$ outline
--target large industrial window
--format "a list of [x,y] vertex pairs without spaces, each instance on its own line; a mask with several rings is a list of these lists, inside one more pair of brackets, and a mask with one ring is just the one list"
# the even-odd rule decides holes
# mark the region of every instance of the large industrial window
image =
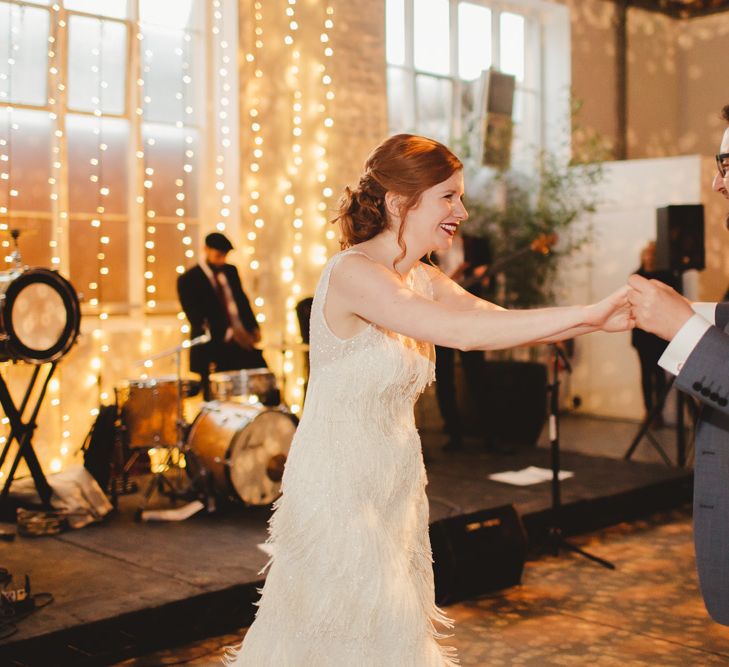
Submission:
[[[545,39],[543,3],[529,1],[508,3],[485,0],[386,0],[386,48],[388,83],[389,127],[391,132],[415,132],[438,139],[457,149],[469,141],[468,135],[477,128],[483,113],[479,82],[482,71],[491,68],[516,76],[513,111],[515,159],[524,158],[543,147],[542,129],[545,119],[543,43]],[[569,69],[568,39],[555,47],[568,50],[564,61]],[[564,84],[563,97],[567,99],[568,91]],[[567,70],[565,83],[570,79]]]
[[[226,41],[222,29],[221,0],[30,0],[0,2],[0,230],[23,229],[20,242],[24,263],[59,268],[83,295],[84,311],[104,317],[118,313],[170,313],[179,310],[175,291],[176,275],[194,261],[200,229],[202,195],[208,187],[219,200],[205,223],[225,228],[226,216],[236,209],[231,195],[215,181],[224,181],[222,153],[236,133],[235,94],[236,40]],[[13,242],[4,234],[0,240],[7,255]],[[216,177],[206,179],[201,176],[217,169]],[[235,26],[235,17],[227,17],[226,24]]]

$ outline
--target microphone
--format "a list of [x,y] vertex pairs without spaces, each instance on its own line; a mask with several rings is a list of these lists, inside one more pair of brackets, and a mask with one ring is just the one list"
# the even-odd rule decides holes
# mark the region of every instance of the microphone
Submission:
[[182,343],[183,348],[188,348],[204,344],[211,342],[212,338],[209,328],[205,325],[203,326],[204,332],[205,333]]

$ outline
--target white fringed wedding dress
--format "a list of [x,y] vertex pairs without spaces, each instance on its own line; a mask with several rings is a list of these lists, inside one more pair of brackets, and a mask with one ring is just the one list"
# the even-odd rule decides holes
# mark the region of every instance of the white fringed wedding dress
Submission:
[[[456,665],[455,649],[441,646],[435,622],[449,628],[453,625],[435,605],[431,549],[429,541],[426,478],[419,436],[414,423],[414,402],[434,376],[433,345],[418,342],[372,325],[350,339],[339,339],[328,327],[323,313],[331,271],[338,261],[357,250],[349,249],[332,258],[322,273],[311,311],[311,375],[304,414],[292,445],[283,480],[282,491],[270,523],[271,562],[256,618],[239,649],[228,652],[228,665],[256,667],[441,667]],[[418,264],[410,274],[410,288],[431,299],[432,289],[426,268]]]

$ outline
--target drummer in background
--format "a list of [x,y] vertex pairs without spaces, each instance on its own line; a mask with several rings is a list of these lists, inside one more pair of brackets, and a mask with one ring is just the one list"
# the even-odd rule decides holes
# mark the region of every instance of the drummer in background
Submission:
[[226,262],[226,257],[233,247],[228,237],[216,232],[206,235],[203,256],[200,263],[188,270],[178,278],[177,286],[179,299],[191,326],[191,338],[204,334],[207,329],[212,337],[211,342],[190,348],[190,370],[201,375],[205,399],[210,401],[209,374],[215,372],[267,367],[261,351],[256,347],[261,339],[261,333],[248,299],[242,288],[241,281],[236,267]]

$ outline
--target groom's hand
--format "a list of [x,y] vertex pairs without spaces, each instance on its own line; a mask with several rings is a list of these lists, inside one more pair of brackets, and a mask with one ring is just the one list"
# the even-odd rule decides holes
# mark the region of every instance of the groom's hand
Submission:
[[688,300],[671,288],[660,281],[647,279],[641,276],[634,275],[629,278],[628,283],[631,288],[628,297],[637,327],[654,334],[666,340],[671,340],[693,314],[691,304]]

